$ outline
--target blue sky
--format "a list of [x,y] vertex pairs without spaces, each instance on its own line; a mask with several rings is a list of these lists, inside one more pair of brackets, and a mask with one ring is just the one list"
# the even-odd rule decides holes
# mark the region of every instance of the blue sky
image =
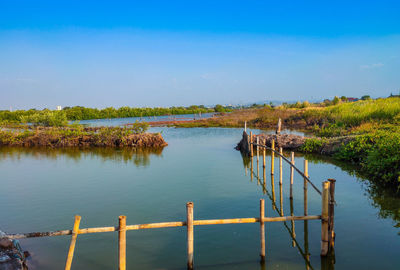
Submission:
[[356,96],[367,94],[376,97],[400,92],[400,1],[163,1],[15,1],[2,0],[0,6],[0,109],[17,108],[53,108],[57,105],[68,106],[80,105],[94,107],[119,106],[170,106],[174,105],[247,103],[268,100],[316,100],[337,95]]

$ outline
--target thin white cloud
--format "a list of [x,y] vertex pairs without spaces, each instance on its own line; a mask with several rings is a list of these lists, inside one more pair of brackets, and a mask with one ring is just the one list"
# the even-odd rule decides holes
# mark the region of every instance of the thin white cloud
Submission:
[[373,64],[366,65],[362,65],[361,64],[360,69],[373,69],[382,67],[385,65],[382,63],[375,63]]

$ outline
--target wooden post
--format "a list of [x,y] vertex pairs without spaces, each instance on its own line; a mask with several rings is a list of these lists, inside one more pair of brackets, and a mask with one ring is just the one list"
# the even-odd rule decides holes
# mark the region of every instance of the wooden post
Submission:
[[250,176],[252,182],[253,179],[253,157],[251,157],[250,160]]
[[250,132],[250,154],[252,158],[253,156],[253,135],[251,131]]
[[266,169],[267,168],[263,167],[263,192],[265,195],[266,191]]
[[265,212],[265,203],[264,199],[261,199],[260,202],[260,229],[261,247],[261,252],[260,254],[261,258],[261,262],[264,262],[265,260],[265,226],[264,222]]
[[[294,171],[294,167],[292,166],[290,166],[290,198],[293,198],[293,185]],[[291,164],[294,165],[295,163],[294,152],[291,152]]]
[[282,172],[283,164],[282,156],[283,154],[283,150],[281,146],[279,149],[280,156],[279,157],[279,170],[280,176],[279,181],[280,185],[282,185],[283,171]]
[[263,168],[267,167],[266,166],[266,148],[263,147]]
[[77,215],[76,214],[75,219],[72,234],[70,245],[67,257],[66,265],[65,266],[65,270],[70,270],[71,268],[74,252],[76,242],[79,231],[79,227],[81,219],[81,217]]
[[[305,216],[308,215],[308,205],[307,201],[308,185],[307,180],[308,179],[304,178],[304,214]],[[304,161],[304,174],[307,178],[309,176],[308,173],[308,162],[305,158]]]
[[307,270],[309,269],[310,259],[309,249],[308,234],[308,220],[304,220],[304,252],[306,256],[306,268]]
[[275,154],[273,150],[275,150],[275,142],[276,141],[272,140],[271,145],[271,150],[272,148],[271,155],[271,173],[273,176],[274,172],[274,154]]
[[259,143],[259,137],[256,137],[256,141],[257,147],[256,146],[257,156],[257,162],[259,159],[259,145],[258,147]]
[[193,210],[193,202],[189,202],[186,204],[187,212],[187,269],[192,270],[194,266],[194,240],[193,215],[194,217]]
[[276,134],[280,134],[281,130],[281,118],[279,118],[277,126]]
[[126,216],[119,216],[119,270],[125,270],[126,268]]
[[244,130],[246,133],[247,129],[247,121],[245,121],[244,126]]
[[329,241],[328,232],[328,218],[329,198],[329,181],[324,181],[322,185],[322,202],[321,223],[321,256],[326,256],[328,252],[328,239]]
[[329,248],[330,250],[334,248],[335,233],[334,232],[334,214],[335,194],[335,184],[336,180],[334,179],[328,179],[328,180],[330,183],[330,193],[329,208],[328,212],[329,218],[329,227],[328,225],[329,233]]

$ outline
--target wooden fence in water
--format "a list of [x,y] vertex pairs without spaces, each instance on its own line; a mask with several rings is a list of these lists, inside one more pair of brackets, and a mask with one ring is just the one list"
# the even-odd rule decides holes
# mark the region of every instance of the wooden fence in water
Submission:
[[[291,205],[291,216],[283,216],[282,195],[282,188],[280,190],[281,194],[280,210],[277,217],[265,217],[265,200],[261,198],[259,206],[259,216],[255,217],[222,219],[200,220],[194,220],[194,203],[189,201],[186,205],[186,221],[180,221],[130,225],[126,225],[126,216],[119,216],[118,222],[118,226],[89,228],[79,228],[81,216],[75,216],[75,221],[72,230],[65,230],[49,232],[14,234],[6,235],[11,239],[16,239],[51,236],[72,235],[69,249],[65,266],[66,270],[71,269],[77,237],[81,234],[112,232],[118,232],[119,242],[118,252],[119,254],[119,270],[126,270],[126,231],[133,230],[149,229],[173,227],[187,227],[187,269],[194,269],[194,226],[230,224],[260,223],[260,252],[261,262],[264,263],[266,254],[265,249],[265,223],[272,222],[281,222],[292,221],[292,229],[291,233],[294,234],[294,221],[321,220],[321,256],[326,256],[329,250],[334,248],[334,202],[335,180],[331,179],[322,183],[322,192],[311,182],[308,176],[308,164],[306,159],[304,163],[304,172],[302,172],[295,166],[293,153],[290,161],[283,156],[281,148],[279,152],[275,151],[273,143],[271,148],[257,143],[253,143],[253,136],[251,133],[249,142],[250,150],[250,155],[253,159],[254,147],[256,147],[258,164],[260,148],[263,148],[263,166],[265,175],[266,160],[265,155],[266,150],[271,150],[271,178],[274,174],[274,156],[276,153],[279,157],[280,178],[279,183],[281,188],[282,186],[282,159],[290,164],[290,173],[291,177],[290,184],[290,198],[293,199],[293,174],[295,169],[304,179],[304,192],[307,193],[307,183],[310,183],[322,196],[322,212],[318,215],[308,215],[306,196],[304,206],[304,216],[293,216],[293,208]],[[274,189],[272,199],[274,210],[278,208],[275,203]],[[306,260],[308,255],[306,250],[306,254],[302,253]],[[292,237],[294,246],[296,240]],[[253,177],[253,170],[251,170],[251,177]]]

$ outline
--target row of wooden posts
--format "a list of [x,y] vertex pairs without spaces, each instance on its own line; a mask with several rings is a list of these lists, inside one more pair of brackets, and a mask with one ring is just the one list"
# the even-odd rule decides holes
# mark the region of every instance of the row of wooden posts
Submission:
[[322,195],[322,210],[320,215],[308,215],[305,197],[305,203],[304,216],[294,216],[292,212],[290,216],[283,216],[282,203],[281,208],[280,216],[276,217],[265,217],[265,203],[264,199],[260,199],[259,212],[259,217],[203,220],[194,220],[194,206],[193,202],[186,203],[186,221],[154,223],[130,225],[126,225],[126,216],[119,216],[118,222],[118,226],[90,228],[80,228],[81,217],[76,215],[73,229],[51,232],[32,233],[8,235],[9,238],[14,239],[49,236],[72,235],[69,249],[65,266],[66,270],[71,269],[77,238],[79,234],[110,232],[118,231],[119,269],[126,270],[126,231],[133,230],[187,226],[187,269],[194,269],[194,226],[207,225],[235,224],[250,223],[260,223],[260,250],[261,262],[265,262],[265,223],[270,222],[280,222],[291,221],[293,228],[295,220],[321,220],[321,256],[326,256],[329,250],[334,248],[334,202],[335,180],[331,179],[322,183],[322,193],[310,181],[308,174],[308,164],[305,159],[303,173],[295,166],[293,152],[291,155],[291,161],[289,161],[282,155],[282,149],[277,153],[274,148],[274,141],[271,148],[261,146],[258,140],[256,144],[252,142],[253,136],[254,135],[250,134],[250,146],[251,156],[253,159],[253,146],[256,146],[257,154],[257,162],[259,158],[259,148],[263,147],[263,165],[264,169],[266,165],[265,152],[267,149],[271,149],[271,177],[274,173],[274,155],[276,154],[280,157],[279,166],[280,175],[279,184],[282,185],[282,163],[284,159],[291,164],[290,197],[293,198],[293,175],[295,169],[304,179],[304,187],[306,192],[307,183],[311,183],[314,188]]
[[[256,147],[257,169],[258,167],[260,152],[261,147],[263,150],[263,164],[264,172],[265,174],[266,162],[266,151],[267,149],[271,150],[271,176],[273,177],[275,169],[275,154],[279,155],[279,184],[282,188],[283,170],[283,160],[290,164],[290,199],[293,200],[293,193],[294,173],[295,169],[304,179],[304,216],[308,216],[307,197],[308,182],[313,186],[313,187],[322,197],[321,229],[321,256],[326,256],[330,250],[334,248],[335,233],[334,230],[334,222],[335,190],[335,179],[328,179],[328,181],[323,182],[322,192],[313,184],[309,178],[308,169],[308,161],[304,158],[304,172],[301,172],[295,165],[294,151],[290,153],[290,161],[284,156],[282,147],[279,147],[279,152],[276,151],[275,146],[275,141],[271,140],[271,147],[269,147],[265,144],[261,146],[258,135],[256,138],[256,143],[253,142],[253,135],[251,131],[248,137],[251,161],[253,160],[254,152],[254,146]],[[280,132],[280,125],[278,122],[278,128]],[[280,208],[282,212],[283,208],[281,204]],[[324,192],[325,190],[329,190],[329,192]],[[251,177],[253,177],[252,173],[251,169]]]

